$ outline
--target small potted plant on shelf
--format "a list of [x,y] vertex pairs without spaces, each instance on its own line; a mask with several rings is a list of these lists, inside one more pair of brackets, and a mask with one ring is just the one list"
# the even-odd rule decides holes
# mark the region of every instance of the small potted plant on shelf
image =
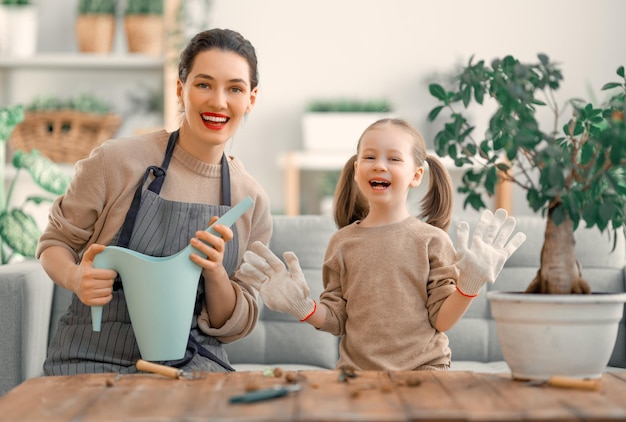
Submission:
[[[42,203],[52,202],[56,196],[64,193],[70,181],[70,177],[61,171],[58,166],[35,150],[28,152],[19,150],[14,153],[12,163],[15,170],[7,193],[5,195],[5,159],[4,154],[6,143],[14,129],[24,119],[24,111],[21,105],[0,108],[0,178],[1,182],[0,187],[0,264],[4,265],[19,257],[26,258],[34,258],[37,244],[41,233],[34,218],[27,211],[27,206],[31,204],[38,205]],[[28,172],[35,184],[50,195],[29,195],[19,207],[12,204],[13,193],[22,170]]]
[[124,14],[124,25],[126,36],[128,51],[131,53],[137,53],[155,56],[159,56],[163,55],[164,39],[163,0],[128,0]]
[[[596,376],[604,370],[615,344],[618,323],[623,314],[625,295],[593,294],[584,279],[575,252],[575,230],[583,223],[604,232],[616,243],[619,232],[624,230],[624,212],[626,204],[626,124],[624,118],[626,83],[623,65],[617,69],[617,82],[606,83],[601,89],[615,92],[599,106],[576,99],[564,103],[569,114],[562,120],[564,114],[554,95],[563,77],[560,68],[544,54],[539,54],[536,63],[523,63],[511,55],[495,59],[489,64],[471,59],[456,75],[456,85],[450,90],[436,83],[429,86],[430,93],[440,103],[430,111],[428,118],[432,122],[445,110],[449,111],[448,119],[435,137],[435,147],[438,155],[451,157],[457,166],[472,165],[465,173],[459,192],[466,195],[465,205],[478,209],[485,208],[483,197],[494,195],[498,183],[512,183],[525,191],[529,206],[546,219],[543,247],[540,254],[540,266],[534,280],[530,280],[526,292],[488,292],[503,354],[515,377],[544,377],[560,373],[565,363],[578,368],[563,375],[582,377]],[[477,133],[466,111],[488,106],[483,112],[485,133]],[[540,112],[552,115],[552,124],[546,131],[540,128]],[[573,327],[565,323],[566,313],[583,325]],[[608,326],[590,321],[599,318],[611,321]],[[540,327],[538,320],[545,316],[548,324]],[[591,328],[590,337],[584,337],[584,327]],[[578,339],[585,339],[575,346],[567,341]],[[536,362],[519,361],[526,356]],[[547,337],[534,339],[536,333]],[[556,345],[563,346],[563,350],[554,350]],[[508,323],[498,320],[505,315]],[[597,361],[590,358],[597,353]],[[595,305],[609,307],[596,309]],[[602,347],[599,339],[606,340]],[[565,338],[556,337],[563,332]]]
[[32,55],[36,52],[38,29],[38,13],[36,5],[30,0],[0,0],[0,56],[26,57]]
[[112,51],[115,32],[116,20],[116,0],[79,0],[78,5],[76,23],[76,33],[79,51],[85,53],[109,53]]
[[340,99],[315,100],[310,103],[302,118],[303,142],[304,149],[312,151],[343,152],[354,152],[359,138],[367,126],[379,119],[391,116],[391,106],[385,99],[362,100]]

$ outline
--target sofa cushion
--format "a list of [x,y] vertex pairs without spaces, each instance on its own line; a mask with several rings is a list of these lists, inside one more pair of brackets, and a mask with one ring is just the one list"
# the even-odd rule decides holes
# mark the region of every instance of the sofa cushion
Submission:
[[42,375],[42,364],[46,355],[52,298],[54,285],[38,262],[34,260],[28,260],[13,264],[0,266],[0,296],[1,300],[0,315],[0,389],[0,396],[22,381],[29,378]]

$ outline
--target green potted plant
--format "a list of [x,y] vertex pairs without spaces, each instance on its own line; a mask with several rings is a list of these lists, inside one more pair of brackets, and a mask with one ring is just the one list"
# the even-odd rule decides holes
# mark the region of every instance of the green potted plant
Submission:
[[0,56],[26,57],[32,55],[36,52],[38,28],[38,11],[36,6],[32,0],[0,0]]
[[[624,295],[592,294],[582,275],[575,251],[575,230],[582,224],[609,232],[610,238],[617,240],[617,230],[624,230],[624,212],[626,204],[626,125],[624,118],[626,83],[623,65],[617,69],[617,82],[606,83],[601,89],[615,92],[599,106],[576,99],[565,102],[569,114],[564,114],[555,96],[563,76],[560,68],[544,54],[539,54],[536,63],[523,63],[511,55],[495,59],[489,65],[483,60],[471,60],[456,75],[456,85],[450,90],[436,83],[429,86],[429,92],[440,103],[429,112],[428,119],[433,122],[445,110],[449,110],[448,119],[435,137],[435,149],[439,155],[451,157],[457,166],[471,165],[465,173],[459,192],[467,196],[464,205],[477,209],[485,208],[484,197],[494,195],[498,182],[512,183],[525,191],[529,207],[547,219],[539,270],[524,292],[488,292],[504,356],[515,375],[537,375],[522,364],[510,362],[508,356],[536,356],[541,347],[551,347],[556,341],[545,339],[535,342],[530,340],[528,333],[556,331],[554,324],[543,331],[536,328],[520,333],[512,329],[522,324],[507,324],[505,330],[498,320],[499,314],[518,315],[515,306],[545,304],[547,309],[540,312],[536,309],[519,311],[520,317],[539,316],[551,311],[562,312],[566,302],[572,303],[574,318],[581,319],[581,303],[605,303],[609,310],[594,310],[594,315],[617,321],[608,328],[608,346],[592,370],[583,363],[576,363],[581,369],[574,376],[597,375],[608,362],[615,343],[617,324],[623,313]],[[475,133],[467,111],[489,105],[488,115],[485,119],[486,133]],[[554,371],[564,356],[572,354],[572,349],[552,354],[556,360],[545,365],[545,369]],[[545,131],[540,128],[540,114],[547,111],[553,117],[551,126]],[[512,350],[525,344],[536,349],[526,352]],[[597,340],[589,340],[591,348],[599,348]],[[586,322],[598,334],[602,328]],[[583,333],[576,328],[576,337]]]
[[359,138],[364,129],[370,124],[383,117],[390,117],[392,108],[388,101],[384,99],[371,99],[365,100],[340,98],[327,100],[314,100],[309,103],[302,118],[303,144],[305,150],[328,152],[354,152]]
[[[42,155],[36,150],[26,152],[19,150],[14,152],[12,163],[15,170],[7,194],[4,190],[5,183],[5,159],[4,155],[6,143],[17,124],[23,120],[24,113],[22,105],[0,108],[0,179],[4,183],[0,183],[0,261],[2,265],[9,263],[16,257],[34,258],[37,243],[41,233],[33,216],[27,213],[26,206],[30,203],[37,205],[43,203],[52,202],[56,196],[64,193],[70,181],[70,177],[65,174],[50,160]],[[29,195],[19,207],[12,204],[12,196],[20,175],[23,170],[29,173],[35,184],[50,195]]]
[[85,53],[109,53],[112,51],[115,32],[116,20],[116,0],[79,0],[77,9],[76,28],[75,26],[79,51]]
[[124,25],[128,50],[131,53],[137,53],[155,56],[159,56],[163,55],[164,39],[163,0],[128,0],[126,6],[124,13]]

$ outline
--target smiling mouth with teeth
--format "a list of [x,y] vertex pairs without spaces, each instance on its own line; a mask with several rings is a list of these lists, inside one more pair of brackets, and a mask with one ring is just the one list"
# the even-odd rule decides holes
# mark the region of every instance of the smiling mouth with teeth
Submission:
[[222,117],[212,116],[202,115],[202,119],[206,122],[211,123],[219,123],[217,124],[223,123],[225,123],[229,120],[228,119],[227,117]]
[[370,186],[372,186],[374,188],[387,188],[390,184],[390,182],[378,180],[373,180],[371,181],[370,182]]

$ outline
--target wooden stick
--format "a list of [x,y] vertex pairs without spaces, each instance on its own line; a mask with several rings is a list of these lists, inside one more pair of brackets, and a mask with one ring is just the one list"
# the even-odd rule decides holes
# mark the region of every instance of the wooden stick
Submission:
[[573,388],[591,390],[598,390],[600,386],[600,379],[580,379],[563,376],[551,376],[548,381],[548,384],[552,386],[566,388]]
[[167,377],[174,378],[179,378],[182,372],[177,368],[170,367],[163,365],[158,364],[139,359],[136,364],[137,369],[143,371],[149,372],[162,375]]

